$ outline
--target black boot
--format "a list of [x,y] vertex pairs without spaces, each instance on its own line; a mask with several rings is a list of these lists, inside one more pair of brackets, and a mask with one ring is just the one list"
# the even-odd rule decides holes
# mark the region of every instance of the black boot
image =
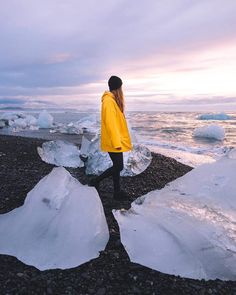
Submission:
[[121,190],[117,191],[114,191],[113,198],[116,200],[120,201],[124,200],[128,200],[128,196],[125,191]]

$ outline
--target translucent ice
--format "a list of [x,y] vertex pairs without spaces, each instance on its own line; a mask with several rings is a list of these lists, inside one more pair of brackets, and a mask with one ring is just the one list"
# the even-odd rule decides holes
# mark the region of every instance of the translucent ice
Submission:
[[20,260],[27,264],[32,265],[41,270],[60,268],[65,269],[75,267],[99,256],[99,251],[103,250],[108,242],[109,236],[108,228],[100,199],[95,189],[82,184],[70,175],[63,167],[53,169],[51,173],[46,176],[28,193],[23,206],[15,209],[5,214],[0,215],[0,253],[15,256]]
[[72,123],[64,124],[60,123],[56,125],[53,129],[50,130],[51,133],[55,133],[70,134],[82,134],[83,132],[82,128],[75,123],[71,122]]
[[[92,174],[96,175],[100,174],[112,165],[112,162],[107,152],[101,152],[100,147],[100,135],[98,134],[91,140],[87,139],[85,135],[82,138],[81,149],[79,150],[74,144],[61,140],[51,141],[43,143],[42,148],[40,147],[37,148],[39,154],[42,160],[48,163],[53,164],[58,166],[71,167],[81,167],[86,166],[86,174]],[[145,170],[149,165],[151,163],[152,157],[150,150],[146,147],[140,144],[137,143],[133,144],[133,150],[124,153],[124,168],[121,172],[121,176],[133,176],[139,174]],[[85,165],[81,158],[81,157],[85,160]]]
[[196,137],[208,138],[213,139],[220,140],[224,140],[225,136],[225,132],[223,127],[216,125],[207,125],[209,126],[205,126],[198,128],[196,128],[193,133],[193,136]]
[[0,128],[2,128],[6,127],[6,123],[7,123],[5,120],[1,120],[0,118]]
[[[133,176],[141,173],[148,167],[151,162],[152,158],[150,150],[146,147],[138,143],[134,143],[131,151],[123,153],[124,159],[124,168],[121,172],[121,176]],[[86,174],[93,174],[97,175],[100,174],[112,165],[112,162],[107,152],[102,152],[100,149],[100,137],[98,134],[89,144],[88,141],[84,140],[84,145],[87,145],[86,152],[83,152],[83,154],[87,154],[87,161],[85,162],[86,168]],[[82,143],[81,148],[82,149],[84,148]]]
[[231,150],[231,153],[214,163],[201,165],[187,174],[171,183],[161,190],[152,191],[133,202],[130,210],[112,210],[119,225],[121,234],[121,240],[127,251],[131,261],[138,263],[162,272],[197,279],[209,279],[236,280],[236,200],[235,196],[236,188],[235,175],[236,167],[235,152]]
[[37,121],[35,117],[31,115],[28,115],[24,113],[20,112],[9,112],[1,114],[0,118],[0,122],[4,122],[4,125],[1,127],[4,127],[9,126],[13,132],[18,132],[27,129],[33,129],[31,128],[37,129]]
[[15,119],[22,118],[25,116],[24,113],[20,112],[7,112],[0,114],[0,119],[6,120],[8,121],[12,120],[13,122]]
[[45,142],[42,144],[42,148],[40,147],[37,148],[38,153],[43,161],[47,163],[56,165],[57,166],[72,167],[76,168],[79,167],[83,167],[84,165],[80,158],[80,152],[78,148],[73,144],[65,141],[59,140],[55,140],[57,141],[51,141]]
[[45,110],[43,110],[39,115],[37,123],[40,129],[41,128],[51,128],[53,124],[53,120],[54,120],[52,115],[50,114]]
[[68,124],[63,124],[61,123],[54,127],[50,132],[52,133],[56,132],[66,134],[83,134],[84,130],[85,130],[88,132],[96,133],[98,131],[98,127],[96,118],[96,114],[92,114],[94,115],[86,116],[85,117],[80,119],[79,121],[67,123]]

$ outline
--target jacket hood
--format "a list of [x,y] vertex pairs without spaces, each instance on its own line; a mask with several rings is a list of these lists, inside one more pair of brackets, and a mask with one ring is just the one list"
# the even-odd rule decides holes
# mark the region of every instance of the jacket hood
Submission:
[[114,100],[114,96],[113,93],[109,91],[105,91],[102,96],[101,101],[102,101],[107,97],[113,98]]

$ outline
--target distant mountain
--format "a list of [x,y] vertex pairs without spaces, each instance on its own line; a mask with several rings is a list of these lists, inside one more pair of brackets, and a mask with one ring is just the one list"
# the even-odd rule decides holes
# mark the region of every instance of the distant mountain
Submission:
[[0,110],[22,110],[25,108],[19,107],[4,107],[0,108]]

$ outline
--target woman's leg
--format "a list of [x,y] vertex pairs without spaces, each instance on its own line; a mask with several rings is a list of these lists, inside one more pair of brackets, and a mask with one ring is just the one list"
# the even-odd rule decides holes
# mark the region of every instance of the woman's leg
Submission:
[[104,171],[102,174],[97,177],[96,178],[96,183],[98,183],[105,178],[112,176],[113,178],[114,187],[114,191],[119,191],[120,189],[120,172],[123,168],[123,153],[121,152],[109,152],[109,155],[113,163],[113,166]]
[[109,155],[113,163],[113,169],[112,174],[114,187],[114,191],[116,192],[120,191],[120,173],[123,169],[124,165],[123,164],[123,153],[121,152],[117,153],[109,152]]

